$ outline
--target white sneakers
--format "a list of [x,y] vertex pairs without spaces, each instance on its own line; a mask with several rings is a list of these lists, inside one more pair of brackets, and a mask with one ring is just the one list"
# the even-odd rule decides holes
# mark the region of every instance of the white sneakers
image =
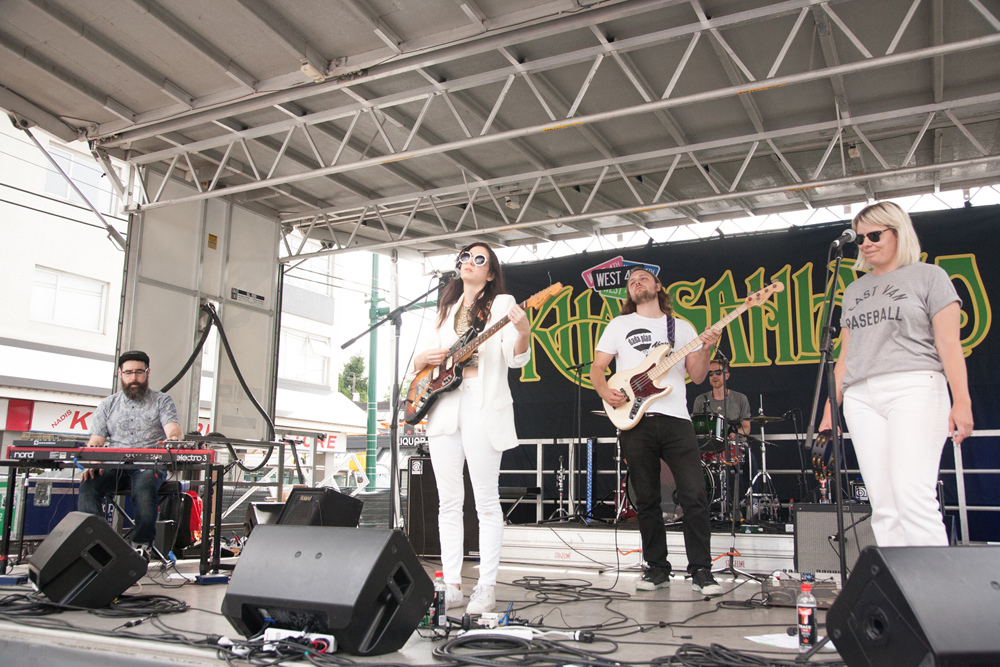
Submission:
[[477,585],[474,590],[466,609],[467,613],[472,614],[481,614],[490,612],[494,609],[496,602],[494,587]]
[[464,606],[464,597],[460,585],[456,584],[446,584],[446,593],[445,597],[446,605],[446,609],[457,608]]

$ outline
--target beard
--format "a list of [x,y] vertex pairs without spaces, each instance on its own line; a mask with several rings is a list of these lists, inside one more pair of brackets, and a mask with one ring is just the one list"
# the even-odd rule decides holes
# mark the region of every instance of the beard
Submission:
[[135,401],[141,400],[145,396],[148,389],[148,380],[141,381],[143,382],[133,381],[132,383],[124,385],[123,391],[128,399]]
[[632,296],[633,301],[636,305],[640,305],[649,302],[658,298],[657,292],[652,290],[643,289]]

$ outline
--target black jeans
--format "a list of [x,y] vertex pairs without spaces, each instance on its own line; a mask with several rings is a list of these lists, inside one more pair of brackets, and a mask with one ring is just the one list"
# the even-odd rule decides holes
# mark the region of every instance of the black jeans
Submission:
[[628,473],[642,541],[643,557],[650,567],[668,569],[666,536],[661,504],[660,459],[667,463],[674,477],[679,503],[683,510],[683,529],[689,572],[711,567],[710,541],[711,535],[707,497],[699,450],[691,421],[663,415],[646,415],[630,430],[621,433],[622,450],[628,464]]

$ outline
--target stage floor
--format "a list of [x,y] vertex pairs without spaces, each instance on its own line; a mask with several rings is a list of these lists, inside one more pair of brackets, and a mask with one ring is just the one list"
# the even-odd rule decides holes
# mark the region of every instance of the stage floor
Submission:
[[[637,548],[638,532],[626,525],[615,529],[557,524],[507,527],[497,589],[498,613],[511,606],[511,617],[543,626],[543,630],[592,630],[598,638],[594,643],[566,642],[574,648],[600,655],[604,660],[645,663],[674,654],[683,644],[707,647],[714,644],[763,657],[788,660],[797,658],[798,650],[776,648],[747,639],[771,634],[789,640],[785,630],[796,623],[795,608],[766,605],[760,582],[718,574],[725,595],[709,600],[692,591],[690,581],[683,578],[682,558],[670,556],[676,571],[669,588],[651,592],[636,592],[638,553],[621,555],[615,568],[615,539],[621,552]],[[161,665],[217,665],[225,662],[212,650],[163,641],[167,633],[196,641],[212,634],[239,640],[239,635],[219,612],[226,589],[224,584],[203,586],[167,578],[151,566],[151,574],[127,591],[127,595],[165,595],[185,602],[190,609],[129,628],[122,627],[126,621],[144,617],[107,618],[84,611],[69,611],[47,616],[10,618],[10,595],[31,593],[30,586],[1,587],[0,662],[6,667],[64,665],[103,667]],[[419,628],[399,652],[374,657],[355,657],[340,653],[337,658],[361,663],[429,665],[436,661],[432,652],[442,642],[426,636],[431,632]],[[777,540],[789,539],[779,535],[741,535],[742,547],[757,554],[780,550]],[[470,594],[478,576],[477,563],[468,561],[463,569],[465,594]],[[713,553],[729,547],[729,534],[714,534]],[[183,573],[197,573],[197,561],[181,561],[176,568]],[[824,649],[814,660],[836,659],[836,651]],[[429,558],[422,563],[430,574],[439,566]],[[675,548],[671,534],[671,554],[683,554],[683,547]],[[546,551],[556,562],[542,563]],[[27,565],[19,565],[14,573],[27,572]],[[461,610],[451,609],[451,617],[460,617]],[[534,542],[538,553],[530,554],[530,542]],[[536,558],[521,559],[516,556],[527,553]],[[825,611],[818,612],[820,624],[825,620]],[[338,572],[332,570],[329,575],[335,582]]]

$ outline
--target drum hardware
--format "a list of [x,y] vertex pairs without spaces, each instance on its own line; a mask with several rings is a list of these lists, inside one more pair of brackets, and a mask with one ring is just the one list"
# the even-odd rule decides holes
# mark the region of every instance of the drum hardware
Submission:
[[[748,510],[748,519],[758,521],[766,514],[770,520],[776,520],[777,497],[774,489],[773,480],[767,470],[766,451],[766,444],[765,427],[766,423],[784,421],[784,417],[775,417],[763,415],[763,397],[761,393],[758,416],[749,418],[751,422],[759,424],[760,428],[760,439],[756,441],[760,444],[761,466],[759,471],[753,475],[746,496],[746,503]],[[760,492],[755,494],[754,489],[759,480],[760,486]]]
[[559,467],[556,473],[556,479],[558,495],[557,508],[553,514],[549,517],[548,521],[559,521],[568,520],[570,517],[564,508],[564,491],[565,479],[567,475],[564,465],[564,457],[559,455]]

